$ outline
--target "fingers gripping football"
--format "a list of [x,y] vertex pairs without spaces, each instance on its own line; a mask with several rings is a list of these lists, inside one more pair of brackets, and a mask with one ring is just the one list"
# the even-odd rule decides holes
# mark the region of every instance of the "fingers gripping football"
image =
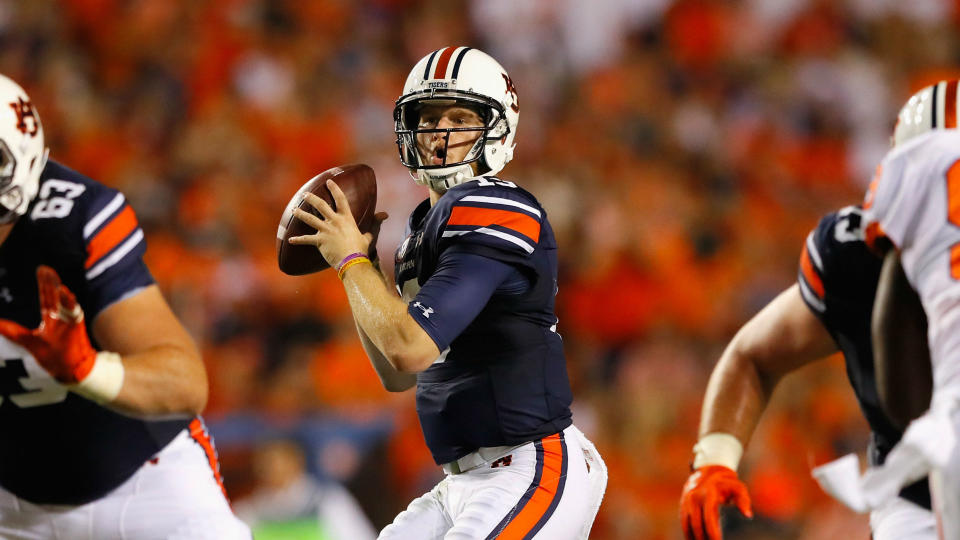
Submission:
[[37,275],[41,314],[41,323],[36,329],[30,330],[12,321],[0,319],[0,334],[26,348],[36,359],[38,363],[56,379],[63,384],[75,384],[85,379],[92,369],[96,360],[97,354],[90,343],[84,323],[83,313],[72,292],[62,284],[56,272],[48,266],[40,266],[37,270]]
[[735,471],[721,465],[708,465],[698,469],[690,476],[683,489],[680,507],[680,516],[686,540],[722,540],[722,531],[720,525],[720,505],[735,505],[743,515],[749,518],[753,517],[749,495],[746,487],[739,479]]
[[334,200],[337,209],[335,210],[323,199],[311,193],[306,193],[303,199],[319,212],[323,219],[297,208],[294,213],[295,217],[316,230],[315,234],[293,237],[289,239],[291,244],[312,245],[318,248],[326,261],[331,265],[337,265],[343,258],[352,253],[367,253],[372,239],[371,233],[361,233],[354,219],[346,196],[333,180],[327,180],[326,184]]

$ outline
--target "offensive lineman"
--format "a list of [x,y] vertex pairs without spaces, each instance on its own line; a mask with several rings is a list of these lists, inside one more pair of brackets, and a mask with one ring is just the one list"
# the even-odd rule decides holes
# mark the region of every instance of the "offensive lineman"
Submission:
[[[735,504],[745,515],[752,516],[748,491],[736,474],[738,462],[777,383],[784,375],[838,351],[843,351],[849,380],[872,432],[868,456],[871,464],[880,464],[903,434],[880,408],[874,371],[871,337],[871,317],[882,261],[865,246],[861,209],[852,205],[825,216],[807,238],[801,256],[798,283],[783,292],[739,331],[722,355],[711,377],[703,406],[699,443],[695,446],[694,471],[684,488],[681,503],[681,521],[687,540],[722,539],[719,518],[720,504]],[[920,481],[903,490],[898,498],[871,514],[870,523],[874,540],[932,540],[936,538],[935,520],[931,512],[927,481]]]
[[233,516],[220,481],[216,452],[199,416],[207,397],[206,373],[196,346],[167,305],[142,260],[145,247],[142,230],[123,195],[48,159],[40,118],[22,87],[0,74],[0,402],[0,538],[19,540],[66,538],[73,540],[232,539],[250,538],[249,529]]
[[484,52],[466,47],[447,47],[422,58],[411,70],[394,112],[400,158],[418,183],[429,186],[429,197],[411,213],[408,237],[396,251],[396,281],[402,300],[385,285],[384,278],[365,256],[373,235],[360,235],[342,192],[330,181],[338,213],[312,194],[306,197],[325,217],[324,221],[298,210],[297,216],[317,230],[317,234],[291,239],[293,243],[316,245],[343,280],[363,344],[386,389],[399,392],[416,385],[417,409],[425,438],[435,460],[448,475],[433,490],[412,502],[379,536],[386,539],[536,538],[553,539],[587,538],[608,480],[605,465],[591,443],[572,425],[570,405],[572,399],[554,308],[557,273],[556,243],[544,210],[533,196],[513,183],[494,177],[512,157],[519,110],[516,89],[504,69]]

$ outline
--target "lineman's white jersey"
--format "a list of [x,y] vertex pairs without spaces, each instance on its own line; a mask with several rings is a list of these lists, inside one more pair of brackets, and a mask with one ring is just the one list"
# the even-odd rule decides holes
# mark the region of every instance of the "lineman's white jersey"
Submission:
[[910,283],[918,292],[928,316],[928,335],[933,372],[934,394],[960,395],[960,130],[938,130],[915,138],[889,152],[879,167],[865,202],[864,218],[868,244],[874,244],[878,238],[886,237],[900,250],[902,266]]

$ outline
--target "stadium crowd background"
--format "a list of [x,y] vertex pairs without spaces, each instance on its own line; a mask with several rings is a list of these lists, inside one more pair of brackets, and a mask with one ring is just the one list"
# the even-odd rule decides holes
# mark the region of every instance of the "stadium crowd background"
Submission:
[[[147,261],[174,308],[203,347],[212,385],[207,418],[220,449],[227,487],[239,508],[255,514],[262,494],[303,472],[316,481],[344,484],[377,529],[439,478],[417,426],[412,395],[383,392],[360,347],[344,296],[334,272],[294,278],[277,271],[274,241],[278,218],[289,196],[308,178],[334,165],[365,161],[378,174],[381,208],[390,212],[379,250],[388,261],[401,238],[406,215],[424,195],[397,161],[391,112],[408,70],[420,56],[445,45],[467,44],[488,51],[508,69],[519,90],[521,112],[516,159],[501,174],[538,194],[558,235],[561,259],[558,312],[575,394],[575,421],[598,446],[610,469],[610,484],[592,536],[598,539],[679,539],[677,501],[688,472],[706,378],[726,342],[743,322],[794,280],[802,240],[824,212],[857,202],[885,149],[896,111],[906,95],[937,78],[958,75],[958,3],[946,0],[476,0],[34,0],[0,1],[0,71],[23,83],[39,108],[54,159],[126,192],[148,235]],[[840,358],[793,375],[781,385],[740,469],[751,490],[757,520],[736,524],[733,539],[867,537],[866,519],[842,510],[818,489],[809,476],[811,466],[865,447],[867,431],[845,379]]]

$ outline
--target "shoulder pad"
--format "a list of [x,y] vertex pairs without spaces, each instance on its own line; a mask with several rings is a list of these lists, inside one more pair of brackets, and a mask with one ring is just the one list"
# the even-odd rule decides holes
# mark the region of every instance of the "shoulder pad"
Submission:
[[83,264],[87,279],[91,280],[129,256],[138,257],[145,251],[144,236],[134,212],[120,191],[106,186],[51,160],[44,170],[37,199],[32,205],[29,218],[36,222],[48,222],[56,229],[80,231],[85,251]]
[[798,282],[804,299],[811,308],[821,313],[825,311],[828,297],[835,294],[846,296],[865,287],[875,289],[875,277],[880,261],[867,247],[864,241],[863,212],[859,206],[848,206],[838,211],[827,214],[807,236],[801,255]]
[[436,221],[440,251],[450,245],[466,246],[473,245],[523,257],[531,255],[540,241],[542,224],[545,218],[545,211],[531,194],[512,183],[496,179],[482,178],[451,188],[438,202],[433,217]]

